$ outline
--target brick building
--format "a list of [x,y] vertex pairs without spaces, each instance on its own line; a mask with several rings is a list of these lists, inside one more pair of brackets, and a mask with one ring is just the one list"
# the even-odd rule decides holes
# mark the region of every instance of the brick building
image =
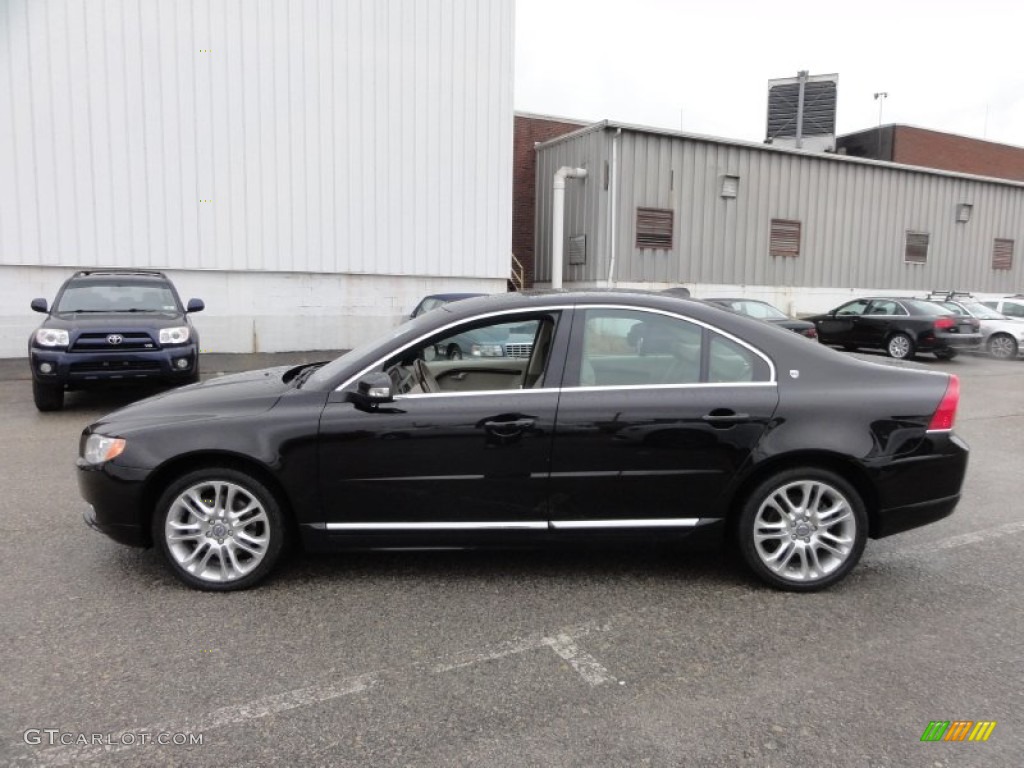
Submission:
[[575,131],[589,124],[582,121],[517,112],[514,117],[512,245],[512,253],[522,266],[525,288],[534,284],[536,201],[536,156],[535,145]]
[[886,125],[838,137],[837,150],[848,155],[988,177],[1024,181],[1024,148],[904,125]]

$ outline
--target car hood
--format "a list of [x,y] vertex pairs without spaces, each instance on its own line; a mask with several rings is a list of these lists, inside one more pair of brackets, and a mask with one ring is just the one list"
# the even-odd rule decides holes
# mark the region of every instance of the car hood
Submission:
[[162,328],[174,325],[183,325],[186,319],[178,312],[104,312],[102,313],[79,313],[55,314],[48,316],[43,323],[43,327],[87,332],[92,331],[103,331],[113,328],[119,329],[138,328]]
[[284,381],[284,374],[294,366],[281,366],[214,378],[207,381],[155,395],[113,412],[91,426],[91,430],[116,435],[129,434],[133,429],[168,422],[207,421],[251,415],[269,410],[292,385]]

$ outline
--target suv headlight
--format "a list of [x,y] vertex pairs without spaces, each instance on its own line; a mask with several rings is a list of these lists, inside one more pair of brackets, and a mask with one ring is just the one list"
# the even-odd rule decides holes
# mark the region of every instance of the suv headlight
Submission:
[[188,326],[181,326],[161,329],[159,333],[159,343],[164,344],[179,344],[186,343],[190,337],[190,330]]
[[85,442],[82,454],[84,461],[90,464],[99,464],[114,459],[124,451],[126,444],[125,439],[108,437],[97,433],[89,434]]
[[39,328],[35,334],[35,342],[38,346],[54,348],[57,347],[67,347],[69,344],[69,334],[67,330],[47,328]]
[[503,356],[503,348],[501,344],[473,344],[471,347],[471,355],[482,357]]

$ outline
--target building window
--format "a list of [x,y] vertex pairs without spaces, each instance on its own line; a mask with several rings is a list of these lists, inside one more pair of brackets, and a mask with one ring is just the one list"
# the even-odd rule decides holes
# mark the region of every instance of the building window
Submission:
[[906,234],[905,255],[904,259],[905,263],[926,264],[927,260],[930,234],[926,233],[908,231]]
[[774,257],[796,257],[800,255],[801,221],[774,219],[771,221],[770,240],[770,255]]
[[673,228],[674,214],[672,209],[662,209],[638,207],[636,219],[636,248],[671,249],[673,246]]
[[1014,240],[1010,239],[995,239],[994,244],[992,263],[992,268],[996,270],[1009,270],[1012,268],[1014,244]]

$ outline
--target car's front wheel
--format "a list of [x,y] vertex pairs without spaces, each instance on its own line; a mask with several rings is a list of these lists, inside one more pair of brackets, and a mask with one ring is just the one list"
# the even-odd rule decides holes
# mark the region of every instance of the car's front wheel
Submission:
[[867,538],[867,517],[862,500],[854,488],[837,474],[823,469],[805,467],[785,471],[760,483],[746,499],[738,519],[740,549],[746,563],[757,576],[774,587],[792,591],[812,591],[828,587],[845,577],[860,559]]
[[33,379],[32,385],[34,402],[37,409],[42,412],[57,411],[63,409],[64,399],[64,388],[62,384],[53,384],[41,383]]
[[231,468],[209,468],[188,473],[171,484],[160,497],[153,520],[153,537],[175,575],[190,586],[209,591],[226,591],[249,588],[262,580],[272,569],[281,555],[285,532],[281,509],[273,494],[254,477]]
[[997,359],[1006,360],[1011,360],[1016,358],[1018,351],[1018,345],[1016,340],[1011,336],[1007,334],[994,334],[989,340],[987,344],[988,351],[991,356]]
[[895,333],[888,341],[886,349],[889,356],[895,359],[913,359],[915,352],[915,345],[913,340],[907,335],[903,333]]

